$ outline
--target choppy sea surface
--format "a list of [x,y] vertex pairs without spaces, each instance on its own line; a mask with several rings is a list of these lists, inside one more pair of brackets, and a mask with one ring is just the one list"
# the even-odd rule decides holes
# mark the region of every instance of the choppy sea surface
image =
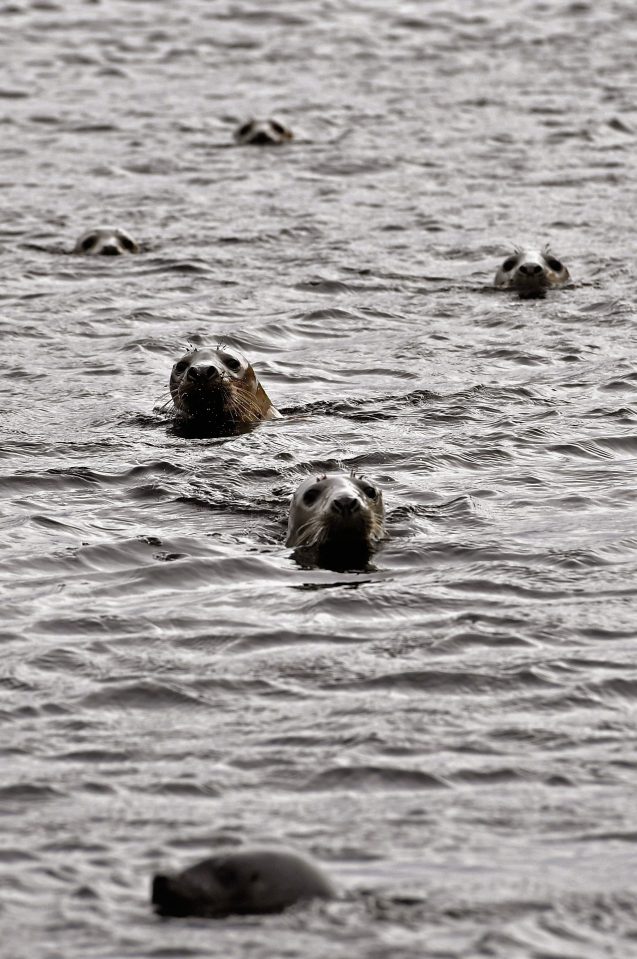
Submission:
[[[595,959],[637,956],[637,452],[635,270],[637,12],[631,0],[533,3],[522,0],[305,0],[154,0],[14,0],[0,3],[0,290],[1,380],[0,951],[12,959],[171,957],[496,957],[500,959]],[[161,921],[149,909],[150,875],[188,865],[222,844],[287,845],[312,853],[340,886],[339,901],[266,918]],[[365,573],[300,568],[284,545],[288,497],[304,475],[340,468],[365,473],[384,489],[389,538]],[[171,365],[189,344],[214,344],[221,337],[245,351],[284,418],[232,437],[183,437],[162,409]],[[490,288],[495,269],[514,243],[549,244],[570,268],[573,286],[530,302]],[[125,227],[144,244],[139,256],[95,258],[68,255],[80,232],[103,221]],[[290,123],[297,139],[282,149],[236,148],[231,131],[245,117],[273,115]]]

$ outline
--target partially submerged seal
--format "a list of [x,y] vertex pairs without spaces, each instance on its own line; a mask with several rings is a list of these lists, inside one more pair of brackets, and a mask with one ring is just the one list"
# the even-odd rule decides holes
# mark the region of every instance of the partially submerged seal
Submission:
[[115,256],[127,253],[138,253],[140,249],[139,245],[124,229],[107,227],[99,227],[87,231],[80,236],[75,245],[73,252],[78,254]]
[[319,565],[336,569],[365,568],[372,552],[384,535],[384,511],[382,492],[367,479],[353,474],[334,473],[306,478],[294,493],[290,507],[286,545],[303,549],[314,554]]
[[239,127],[234,134],[236,142],[243,145],[279,145],[293,139],[293,132],[276,119],[250,119]]
[[280,418],[281,414],[275,409],[247,359],[237,350],[221,344],[215,349],[193,349],[174,364],[170,378],[170,391],[176,412],[183,418],[202,422],[221,427],[247,426],[263,420]]
[[497,288],[515,290],[521,298],[529,298],[543,296],[547,288],[561,286],[569,280],[570,276],[568,269],[559,259],[552,254],[548,246],[540,251],[516,248],[514,253],[503,261],[496,274],[494,283]]
[[335,890],[331,882],[318,866],[295,852],[285,850],[249,849],[230,852],[211,857],[174,875],[157,874],[152,881],[151,900],[156,912],[163,916],[196,916],[220,918],[233,914],[251,914],[276,913],[298,902],[317,898],[326,899],[334,897]]

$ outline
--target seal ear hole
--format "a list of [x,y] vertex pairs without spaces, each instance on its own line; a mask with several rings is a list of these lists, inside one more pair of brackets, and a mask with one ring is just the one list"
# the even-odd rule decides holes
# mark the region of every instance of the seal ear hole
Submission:
[[303,503],[307,506],[311,506],[318,498],[321,492],[314,486],[305,491],[303,495]]
[[506,272],[511,271],[516,265],[518,261],[518,256],[512,256],[507,258],[502,265],[502,269]]
[[556,258],[548,255],[545,259],[548,266],[552,271],[557,273],[562,271],[564,267],[562,263]]

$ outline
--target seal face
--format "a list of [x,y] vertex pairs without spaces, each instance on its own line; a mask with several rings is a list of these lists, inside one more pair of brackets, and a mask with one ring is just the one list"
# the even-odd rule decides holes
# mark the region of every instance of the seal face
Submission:
[[99,227],[85,232],[77,240],[73,252],[86,255],[95,255],[116,256],[128,253],[138,253],[140,249],[139,244],[125,231],[119,228]]
[[382,492],[364,477],[339,473],[306,478],[294,493],[290,508],[286,546],[306,548],[315,554],[319,565],[334,569],[365,568],[372,552],[384,535],[384,511]]
[[287,850],[254,849],[231,852],[211,857],[174,875],[156,875],[152,882],[151,900],[156,912],[163,916],[196,916],[220,918],[233,914],[246,915],[278,912],[298,902],[318,898],[327,899],[335,897],[335,890],[330,881],[315,864],[298,854]]
[[570,279],[569,269],[552,253],[547,245],[542,251],[515,249],[514,253],[505,259],[496,273],[494,283],[497,288],[515,290],[521,298],[542,297],[548,288],[562,286]]
[[263,120],[251,119],[239,127],[234,134],[236,142],[243,145],[279,145],[293,139],[293,133],[277,119],[267,119]]
[[173,365],[170,380],[170,391],[176,412],[184,418],[201,421],[221,427],[246,426],[264,420],[280,418],[281,414],[275,409],[247,359],[238,351],[221,344],[215,349],[191,350]]

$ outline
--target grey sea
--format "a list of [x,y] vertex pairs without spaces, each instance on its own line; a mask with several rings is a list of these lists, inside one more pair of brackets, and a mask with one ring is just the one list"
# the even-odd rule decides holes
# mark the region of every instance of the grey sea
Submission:
[[[85,0],[0,1],[0,333],[2,340],[0,491],[0,953],[8,959],[110,959],[207,957],[592,959],[637,957],[637,329],[635,303],[635,214],[637,195],[637,11],[632,0],[403,0]],[[153,915],[148,896],[153,873],[188,866],[220,846],[282,845],[310,853],[338,884],[339,899],[265,917],[163,920]],[[299,565],[284,544],[289,495],[305,476],[339,469],[365,474],[384,490],[388,537],[368,570],[337,573]],[[164,409],[171,366],[187,347],[221,340],[244,351],[283,417],[236,436],[183,436]],[[545,245],[569,265],[573,285],[528,302],[492,288],[494,271],[515,244]],[[140,255],[115,258],[70,256],[77,235],[101,222],[123,226],[143,244]],[[277,116],[296,132],[282,148],[236,147],[232,130],[249,116]]]

